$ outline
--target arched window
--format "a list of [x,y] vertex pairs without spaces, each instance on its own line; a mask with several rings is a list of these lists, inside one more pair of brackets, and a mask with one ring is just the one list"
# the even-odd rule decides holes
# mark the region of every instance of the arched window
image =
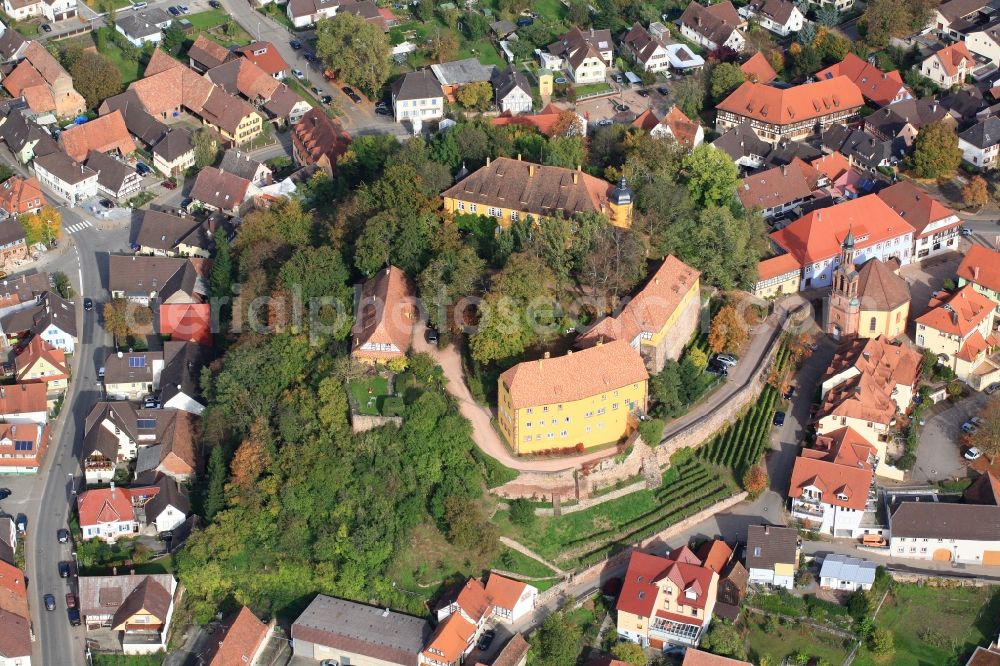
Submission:
[[877,318],[875,317],[871,317],[870,322],[870,331],[873,332],[876,330],[877,324]]

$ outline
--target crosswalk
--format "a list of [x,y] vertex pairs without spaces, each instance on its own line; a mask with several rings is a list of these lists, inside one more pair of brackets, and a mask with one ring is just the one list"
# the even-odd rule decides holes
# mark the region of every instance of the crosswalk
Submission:
[[64,228],[66,229],[63,230],[67,233],[72,234],[87,228],[92,227],[91,221],[83,221]]

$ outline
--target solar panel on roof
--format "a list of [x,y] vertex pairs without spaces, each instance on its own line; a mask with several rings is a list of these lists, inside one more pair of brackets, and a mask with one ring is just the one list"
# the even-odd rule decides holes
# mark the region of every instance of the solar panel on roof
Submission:
[[135,356],[129,358],[129,367],[134,368],[142,368],[146,367],[146,358],[143,356]]
[[14,451],[29,451],[33,450],[33,442],[29,440],[16,440],[14,443]]

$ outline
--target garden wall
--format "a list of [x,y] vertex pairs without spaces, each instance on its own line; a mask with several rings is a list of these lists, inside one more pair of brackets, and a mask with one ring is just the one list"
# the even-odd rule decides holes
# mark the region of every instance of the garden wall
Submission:
[[352,430],[355,434],[363,432],[389,424],[393,424],[397,427],[401,427],[403,421],[402,417],[394,416],[390,417],[382,416],[373,416],[351,413],[351,418]]

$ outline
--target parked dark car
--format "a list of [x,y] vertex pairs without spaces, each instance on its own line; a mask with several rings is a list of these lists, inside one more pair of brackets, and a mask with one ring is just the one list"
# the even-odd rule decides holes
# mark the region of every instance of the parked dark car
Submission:
[[636,91],[638,95],[645,98],[650,96],[650,94],[648,90],[642,89],[640,89]]
[[516,22],[516,26],[519,28],[527,27],[533,25],[535,19],[528,17],[522,17]]
[[292,49],[296,50],[301,49],[302,45],[300,41],[298,40],[292,39],[294,40],[290,40],[289,44]]
[[6,499],[8,497],[12,494],[11,490],[8,488],[0,488],[0,500]]
[[773,425],[779,427],[783,425],[785,421],[785,413],[780,411],[775,413],[773,420]]
[[175,17],[180,15],[180,10],[175,6],[171,6],[168,8],[168,12]]
[[61,578],[68,578],[70,571],[70,566],[69,562],[63,561],[58,562],[58,568],[59,574]]
[[375,110],[376,115],[392,116],[392,112],[389,108],[385,107],[376,107]]
[[659,94],[663,96],[668,96],[669,94],[669,90],[665,87],[660,86],[656,89]]
[[217,9],[219,9],[222,7],[221,3],[217,0],[210,0],[209,3],[210,7]]
[[44,603],[46,610],[51,611],[55,611],[55,599],[54,595],[50,594],[46,594],[43,598]]
[[90,298],[85,298],[83,302],[83,304],[85,311],[89,311],[93,310],[93,305],[94,307],[93,300]]
[[48,33],[52,31],[52,29],[50,25],[46,23],[41,25],[41,28],[44,32]]
[[353,102],[358,103],[362,101],[360,96],[351,88],[347,86],[342,87],[342,92],[350,98]]
[[322,104],[327,105],[331,104],[333,100],[331,96],[327,95],[323,95],[320,100]]
[[114,203],[109,200],[111,199],[104,198],[99,201],[100,205],[105,208],[109,209],[114,207]]
[[140,175],[145,176],[151,174],[153,170],[149,166],[142,162],[136,162],[136,170]]
[[481,635],[477,643],[477,650],[484,651],[488,650],[496,635],[496,632],[492,630],[488,630]]
[[57,530],[57,536],[59,543],[68,543],[70,539],[70,531],[64,528],[60,528],[62,529]]
[[75,608],[67,610],[69,622],[73,626],[81,626],[81,616],[79,610]]
[[66,594],[65,598],[67,607],[69,609],[73,609],[77,608],[77,601],[75,595],[71,592]]

